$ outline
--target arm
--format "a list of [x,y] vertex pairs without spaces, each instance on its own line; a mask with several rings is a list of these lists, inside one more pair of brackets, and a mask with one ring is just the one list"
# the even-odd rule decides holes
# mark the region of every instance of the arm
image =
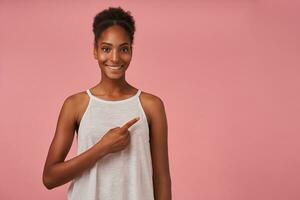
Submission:
[[167,131],[168,133],[167,120],[164,105],[161,99],[156,97],[151,104],[151,109],[149,109],[150,117],[150,121],[151,141],[150,139],[152,161],[153,169],[153,176],[154,192],[155,200],[171,200],[172,197],[171,192],[171,180],[169,168],[168,153],[168,142]]
[[77,115],[76,110],[76,106],[74,96],[70,96],[65,100],[60,112],[55,133],[54,137],[50,146],[46,160],[43,172],[43,183],[47,189],[51,189],[58,186],[62,185],[70,181],[74,178],[79,175],[85,170],[93,166],[96,162],[99,159],[106,155],[106,148],[99,142],[95,145],[83,153],[67,161],[65,159],[69,151],[73,141],[76,124],[76,119]]

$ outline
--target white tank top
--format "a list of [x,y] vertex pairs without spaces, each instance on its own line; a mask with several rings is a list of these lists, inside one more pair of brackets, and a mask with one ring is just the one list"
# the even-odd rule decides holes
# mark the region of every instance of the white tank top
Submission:
[[93,95],[88,88],[89,101],[88,105],[84,113],[78,129],[77,140],[77,154],[79,155],[97,143],[109,129],[119,126],[120,127],[135,117],[141,117],[138,121],[128,129],[130,133],[130,143],[124,150],[108,154],[97,161],[93,167],[88,169],[71,181],[67,192],[68,200],[154,200],[152,176],[152,167],[149,138],[149,130],[146,116],[140,101],[141,89],[133,96],[123,100],[113,101],[101,99]]

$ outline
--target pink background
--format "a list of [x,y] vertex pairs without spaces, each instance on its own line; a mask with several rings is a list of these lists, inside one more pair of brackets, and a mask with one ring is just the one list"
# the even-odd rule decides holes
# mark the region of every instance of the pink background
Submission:
[[[100,81],[100,71],[92,55],[92,19],[96,13],[109,6],[120,6],[131,11],[135,18],[137,27],[133,58],[127,73],[127,80],[136,87],[161,97],[165,103],[169,126],[169,151],[172,182],[173,199],[234,200],[293,200],[300,199],[300,173],[299,141],[300,125],[299,121],[300,105],[299,57],[300,49],[299,1],[242,0],[180,1],[150,2],[130,1],[8,1],[0,0],[0,21],[1,25],[0,40],[1,137],[0,144],[0,199],[6,200],[17,199],[66,199],[67,184],[49,191],[42,185],[42,171],[47,152],[54,133],[59,112],[64,99],[68,96],[91,87]],[[67,158],[75,156],[76,142]]]

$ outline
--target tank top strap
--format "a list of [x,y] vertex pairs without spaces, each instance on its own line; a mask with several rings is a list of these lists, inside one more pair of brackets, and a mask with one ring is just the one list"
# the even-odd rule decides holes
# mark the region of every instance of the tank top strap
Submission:
[[88,88],[86,91],[89,97],[92,97],[93,96]]
[[141,89],[138,89],[138,92],[136,93],[136,97],[139,97],[141,93]]

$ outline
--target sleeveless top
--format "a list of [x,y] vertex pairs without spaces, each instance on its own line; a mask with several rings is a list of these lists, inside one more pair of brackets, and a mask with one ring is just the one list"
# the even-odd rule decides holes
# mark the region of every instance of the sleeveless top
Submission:
[[110,129],[118,126],[120,127],[133,118],[140,117],[140,119],[128,129],[130,136],[130,141],[127,147],[120,151],[108,154],[97,161],[93,167],[86,170],[83,173],[72,180],[68,188],[67,194],[68,200],[154,200],[152,173],[152,166],[150,148],[148,122],[139,97],[141,93],[140,88],[135,95],[126,99],[122,100],[113,101],[101,99],[93,95],[88,88],[86,91],[89,97],[89,103],[83,115],[78,129],[77,140],[77,155],[81,154],[97,143],[105,134]]

